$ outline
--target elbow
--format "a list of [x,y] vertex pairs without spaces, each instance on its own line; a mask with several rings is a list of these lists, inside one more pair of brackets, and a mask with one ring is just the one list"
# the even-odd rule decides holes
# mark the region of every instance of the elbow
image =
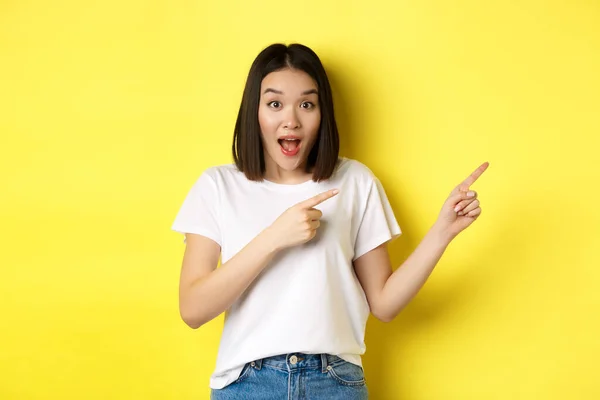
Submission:
[[380,321],[384,323],[389,323],[393,321],[395,317],[391,315],[380,315],[382,314],[376,315],[374,314],[375,317]]
[[193,329],[197,329],[202,326],[204,322],[199,316],[184,312],[185,311],[181,310],[180,313],[181,318],[186,325]]
[[184,323],[185,321],[186,325],[193,329],[197,329],[201,327],[203,324],[200,322],[193,320],[185,320],[184,318]]
[[377,309],[373,309],[372,312],[373,316],[380,321],[384,323],[389,323],[393,321],[397,315],[392,312],[385,310]]

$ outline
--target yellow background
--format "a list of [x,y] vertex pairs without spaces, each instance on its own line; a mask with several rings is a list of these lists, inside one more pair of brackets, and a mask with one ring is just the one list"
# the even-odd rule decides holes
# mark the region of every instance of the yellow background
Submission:
[[220,1],[75,1],[5,0],[0,3],[0,328],[0,399],[208,399],[208,380],[214,366],[222,320],[218,319],[196,331],[187,328],[178,316],[177,289],[183,242],[169,227],[192,183],[208,166],[229,162],[232,131],[249,65],[261,49],[273,42],[301,42],[317,50],[331,77],[342,138],[342,155],[365,162],[382,180],[405,234],[390,249],[397,267],[428,230],[448,192],[484,160],[492,164],[474,187],[482,200],[483,217],[454,241],[423,290],[395,321],[386,325],[371,318],[367,331],[366,375],[372,399],[599,399],[600,210],[598,206],[600,111],[600,4],[595,1],[340,1],[306,0],[298,2]]

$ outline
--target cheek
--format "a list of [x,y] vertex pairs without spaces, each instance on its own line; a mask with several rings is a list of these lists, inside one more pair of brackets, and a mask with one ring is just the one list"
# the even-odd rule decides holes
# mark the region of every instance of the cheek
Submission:
[[261,111],[259,108],[258,117],[259,126],[262,132],[264,132],[266,128],[267,122],[266,118],[265,117],[264,112]]
[[306,120],[304,124],[304,125],[306,129],[311,135],[316,136],[318,133],[321,121],[321,116],[320,112],[314,112],[309,115]]
[[260,108],[258,114],[258,119],[259,125],[264,136],[265,135],[273,134],[276,130],[277,124],[272,115],[264,109]]

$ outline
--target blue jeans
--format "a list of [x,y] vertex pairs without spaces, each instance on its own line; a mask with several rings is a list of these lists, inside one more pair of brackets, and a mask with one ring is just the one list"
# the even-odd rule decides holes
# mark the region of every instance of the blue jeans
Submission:
[[299,353],[286,354],[254,361],[245,365],[239,377],[236,381],[221,389],[211,389],[211,400],[318,400],[322,399],[329,400],[361,400],[368,399],[368,392],[362,368],[333,355],[323,354],[315,355]]

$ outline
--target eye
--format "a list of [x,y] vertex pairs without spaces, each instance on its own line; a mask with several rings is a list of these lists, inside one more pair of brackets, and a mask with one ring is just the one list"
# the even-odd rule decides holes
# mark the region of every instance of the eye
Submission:
[[281,107],[281,103],[278,101],[272,101],[266,104],[268,105],[268,106],[272,108],[279,108]]
[[301,108],[309,109],[314,108],[314,103],[310,102],[304,102],[301,104]]

